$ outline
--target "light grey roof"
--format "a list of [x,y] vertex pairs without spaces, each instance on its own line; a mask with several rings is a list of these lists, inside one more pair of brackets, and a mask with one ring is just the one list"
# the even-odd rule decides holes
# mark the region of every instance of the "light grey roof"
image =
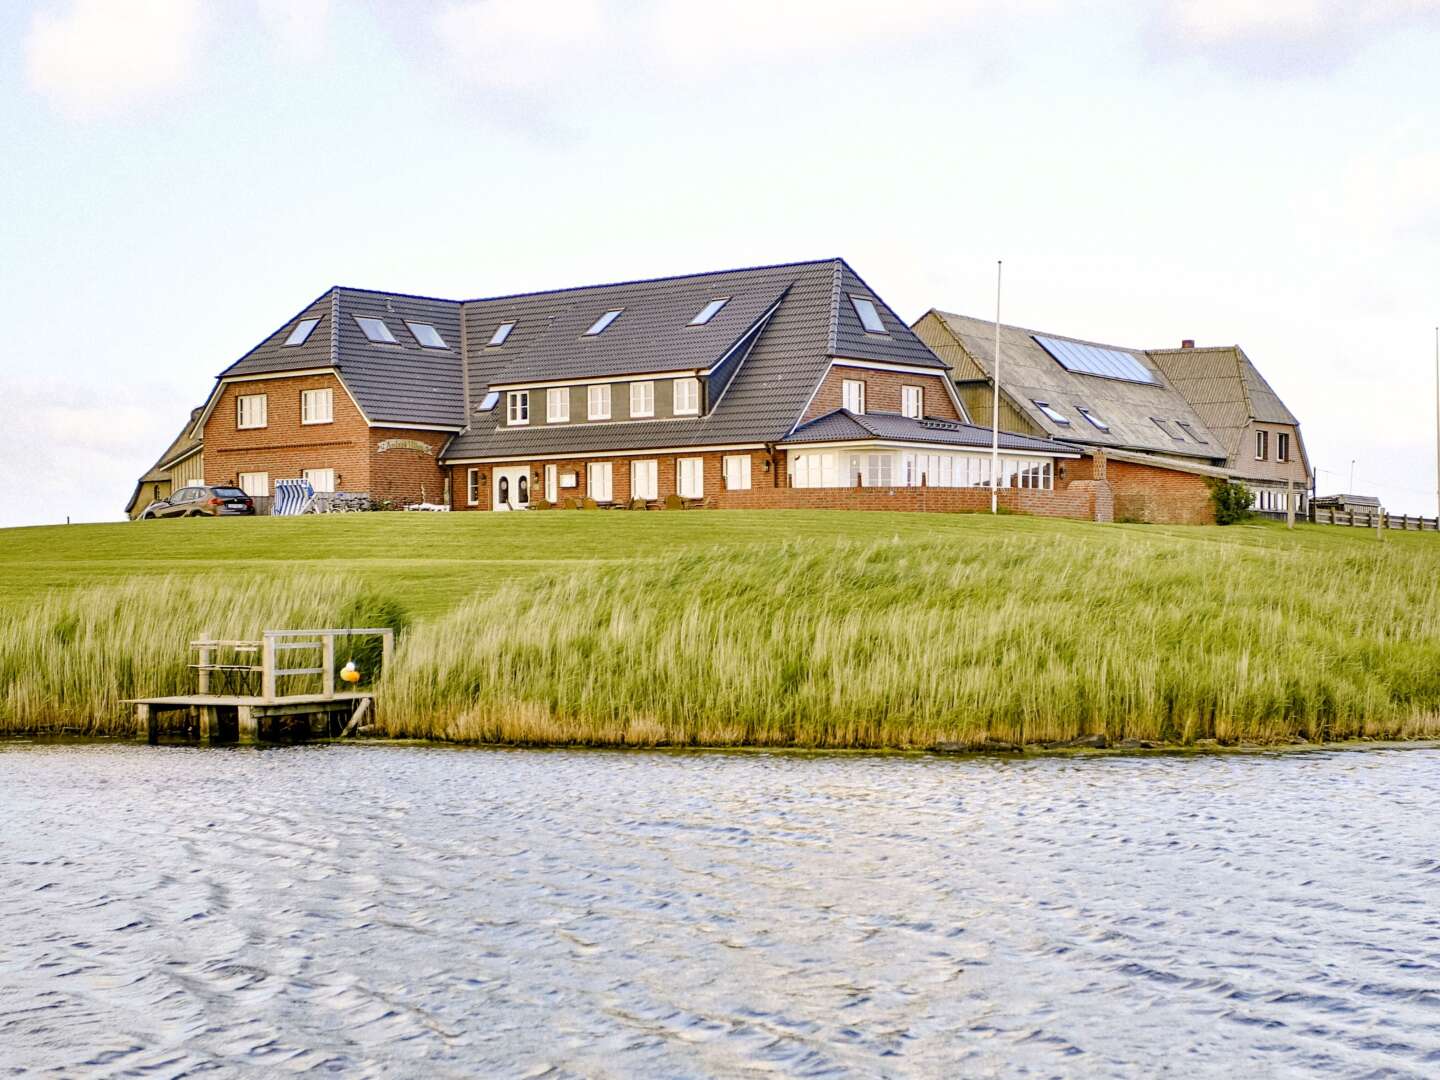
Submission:
[[188,456],[202,447],[202,439],[195,431],[196,422],[204,410],[204,405],[192,410],[187,421],[179,433],[151,467],[140,477],[125,509],[128,514],[133,508],[144,484],[169,479],[169,466],[177,460]]
[[[778,305],[736,375],[705,416],[684,419],[510,427],[504,424],[504,407],[474,415],[472,425],[452,442],[444,456],[450,460],[780,441],[792,430],[834,355],[943,369],[944,365],[840,259],[830,259],[465,303],[472,403],[478,405],[491,385],[701,368],[715,361],[778,300]],[[874,300],[889,334],[865,335],[846,293],[852,290]],[[584,343],[576,337],[604,311],[624,306],[627,312],[597,339]],[[707,328],[686,325],[708,299],[727,295],[733,298]],[[512,320],[517,325],[504,346],[486,347],[497,325]],[[643,342],[618,335],[629,313],[649,335]]]
[[[1218,461],[1228,456],[1227,448],[1144,350],[1099,343],[1001,324],[1002,390],[1037,427],[1054,437],[1081,444],[1132,449]],[[1154,384],[1124,381],[1066,370],[1035,339],[1035,334],[1128,353],[1152,374]],[[988,378],[994,373],[994,322],[936,310],[934,314]],[[1186,422],[1204,443],[1186,437],[1183,442],[1168,436],[1151,419]],[[1070,419],[1070,425],[1058,424],[1037,407],[1036,401],[1045,402]],[[1109,425],[1109,432],[1099,430],[1079,414],[1079,407],[1087,408]]]
[[[220,377],[272,373],[334,367],[370,421],[429,425],[458,428],[464,424],[459,302],[336,286],[309,304],[238,361],[222,372]],[[355,320],[356,316],[383,318],[397,342],[393,344],[370,343]],[[423,348],[405,325],[406,320],[433,325],[449,347],[445,349]],[[284,343],[297,323],[308,317],[321,320],[303,345],[287,347]]]
[[[946,420],[909,418],[899,414],[872,412],[857,414],[840,408],[803,425],[784,440],[784,444],[865,440],[881,440],[950,445],[958,447],[988,449],[992,444],[992,429]],[[999,445],[1001,449],[1060,454],[1076,454],[1076,448],[1012,433],[1000,432]]]

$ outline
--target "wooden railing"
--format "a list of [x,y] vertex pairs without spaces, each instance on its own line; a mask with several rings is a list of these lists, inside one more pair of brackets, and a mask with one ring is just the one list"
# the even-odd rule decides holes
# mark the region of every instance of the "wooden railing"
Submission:
[[[265,630],[260,641],[222,640],[204,636],[189,644],[197,653],[197,663],[190,666],[197,671],[198,692],[203,695],[211,694],[216,675],[223,679],[235,675],[260,675],[260,697],[267,701],[277,700],[281,679],[320,676],[321,694],[328,698],[335,696],[335,671],[336,639],[342,637],[378,637],[381,642],[381,666],[371,683],[389,668],[394,648],[394,631],[388,628],[348,628],[344,629]],[[316,666],[280,666],[283,656],[319,652]]]
[[1360,511],[1311,507],[1311,522],[1322,524],[1407,531],[1440,531],[1440,519],[1430,517],[1390,514],[1379,508]]

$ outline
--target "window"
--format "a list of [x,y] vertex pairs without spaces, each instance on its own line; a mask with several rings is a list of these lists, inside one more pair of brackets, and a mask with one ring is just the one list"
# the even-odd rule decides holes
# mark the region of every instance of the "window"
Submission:
[[611,502],[613,497],[612,484],[612,464],[608,462],[591,462],[586,465],[587,496],[597,502]]
[[500,324],[488,342],[488,346],[499,346],[504,344],[515,327],[516,323],[512,321]]
[[517,391],[508,393],[507,398],[507,420],[509,425],[524,425],[529,423],[529,391]]
[[617,309],[608,311],[599,317],[585,332],[585,336],[597,336],[604,332],[620,315],[623,309]]
[[650,381],[630,383],[630,417],[652,417],[654,413],[654,383]]
[[376,343],[397,343],[395,337],[381,318],[356,316],[356,321],[369,341]]
[[1110,431],[1110,426],[1107,422],[1092,411],[1084,407],[1076,406],[1077,410],[1083,418],[1099,431],[1106,432]]
[[238,476],[238,483],[241,490],[247,495],[254,497],[268,497],[270,493],[270,487],[268,473],[264,472],[240,472]]
[[919,419],[923,417],[924,409],[924,392],[922,387],[912,386],[902,386],[902,414],[908,418]]
[[1207,440],[1202,437],[1198,433],[1188,422],[1180,421],[1176,421],[1176,426],[1182,430],[1184,434],[1188,436],[1198,444],[1207,445]]
[[548,423],[563,423],[569,421],[570,392],[568,388],[551,388],[546,390],[546,418]]
[[751,457],[747,455],[730,455],[723,458],[723,476],[726,490],[749,490],[751,486]]
[[406,325],[419,344],[423,347],[427,348],[446,349],[448,346],[437,330],[430,324],[406,321]]
[[873,301],[867,298],[851,294],[849,298],[861,322],[866,333],[885,334],[886,330],[883,322]]
[[473,507],[480,505],[480,470],[476,468],[468,468],[466,476],[467,505]]
[[1070,426],[1070,419],[1055,409],[1049,404],[1045,402],[1034,400],[1033,402],[1042,413],[1053,422],[1059,425],[1066,426]]
[[1281,432],[1276,434],[1276,460],[1280,462],[1288,462],[1290,459],[1290,437],[1288,433]]
[[854,481],[854,477],[845,478],[841,476],[839,458],[835,452],[808,452],[793,455],[792,466],[792,486],[799,488],[811,488],[847,486]]
[[267,417],[267,395],[242,395],[237,398],[237,428],[242,429],[250,429],[265,428],[268,422]]
[[325,468],[327,469],[306,469],[302,471],[302,478],[309,482],[313,490],[317,493],[333,493],[336,489],[335,469]]
[[673,410],[676,415],[697,415],[700,410],[699,400],[700,396],[700,387],[699,380],[695,378],[684,378],[675,380],[673,394]]
[[1173,440],[1183,442],[1185,438],[1178,431],[1171,426],[1169,421],[1151,417],[1152,422],[1166,435]]
[[854,414],[863,414],[865,410],[865,383],[860,380],[847,380],[842,380],[842,407]]
[[703,497],[703,458],[679,458],[677,462],[677,492],[681,497],[694,499]]
[[333,422],[333,391],[327,387],[323,389],[307,390],[301,392],[301,424],[327,424]]
[[711,300],[691,321],[689,325],[696,326],[707,324],[725,305],[728,301],[729,297]]
[[588,420],[608,420],[611,416],[611,387],[607,384],[588,386],[587,415]]
[[658,463],[654,460],[637,460],[631,464],[631,495],[632,499],[654,500],[658,499]]
[[478,412],[487,413],[493,411],[497,404],[500,396],[499,391],[489,391],[484,397],[478,408]]
[[1256,432],[1255,447],[1255,459],[1262,461],[1268,459],[1268,439],[1269,435],[1268,431],[1261,430]]
[[545,501],[553,505],[559,502],[558,466],[552,463],[544,466],[544,493]]
[[284,343],[285,346],[296,346],[303,345],[321,319],[317,317],[304,319],[298,322]]

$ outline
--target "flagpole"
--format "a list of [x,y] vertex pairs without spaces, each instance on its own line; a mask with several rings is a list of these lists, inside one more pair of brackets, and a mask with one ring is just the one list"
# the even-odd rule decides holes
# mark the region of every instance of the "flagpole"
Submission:
[[999,452],[999,403],[1001,362],[1000,339],[1001,289],[1002,280],[1003,260],[997,260],[996,299],[996,311],[994,331],[994,365],[992,395],[992,446],[990,487],[991,485],[991,514],[998,514]]
[[1437,326],[1435,332],[1436,343],[1435,352],[1436,384],[1436,450],[1437,472],[1436,480],[1437,508],[1437,521],[1440,521],[1440,326]]

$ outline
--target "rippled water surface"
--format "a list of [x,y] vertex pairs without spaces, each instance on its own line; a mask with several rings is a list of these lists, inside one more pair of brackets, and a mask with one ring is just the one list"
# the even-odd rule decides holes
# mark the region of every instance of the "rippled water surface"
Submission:
[[324,1070],[363,1076],[696,1076],[756,1074],[942,1076],[1437,1076],[1440,1067],[1440,751],[1412,750],[1208,757],[981,760],[836,756],[499,751],[363,746],[245,750],[4,744],[0,755],[0,1073],[272,1076]]

